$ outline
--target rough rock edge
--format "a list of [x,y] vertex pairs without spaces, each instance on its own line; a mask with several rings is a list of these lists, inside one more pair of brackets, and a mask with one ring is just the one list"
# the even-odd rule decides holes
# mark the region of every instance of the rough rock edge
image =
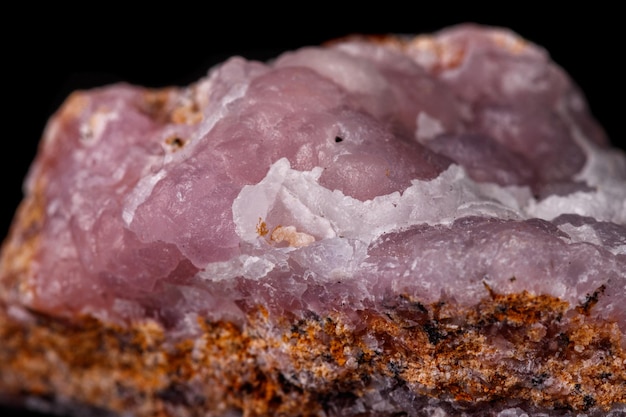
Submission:
[[[486,297],[480,304],[463,310],[444,300],[428,307],[401,295],[390,296],[384,314],[366,310],[357,313],[367,325],[358,329],[348,327],[341,316],[284,317],[271,319],[262,305],[250,309],[244,329],[228,322],[211,322],[197,318],[203,335],[171,344],[160,324],[150,321],[129,324],[105,323],[93,317],[52,317],[25,310],[21,305],[32,297],[25,278],[38,241],[38,228],[44,217],[43,192],[36,192],[23,201],[0,258],[0,354],[0,401],[47,411],[97,415],[152,415],[169,416],[228,415],[365,415],[366,403],[376,415],[392,415],[393,393],[400,393],[425,409],[440,407],[449,412],[482,413],[481,406],[488,402],[497,411],[518,407],[535,416],[544,411],[556,416],[582,410],[587,416],[604,415],[612,406],[618,414],[626,402],[626,353],[620,344],[623,337],[615,323],[592,321],[587,315],[601,293],[601,288],[575,309],[555,297],[527,294],[494,294],[486,285]],[[424,35],[411,41],[393,37],[379,38],[375,40],[404,47],[430,38]],[[377,388],[388,394],[391,399],[375,398]],[[536,359],[541,365],[532,370],[526,365]],[[494,355],[502,355],[503,348],[509,356],[495,362]],[[385,386],[369,387],[369,382],[376,379]],[[497,369],[484,365],[497,362]]]

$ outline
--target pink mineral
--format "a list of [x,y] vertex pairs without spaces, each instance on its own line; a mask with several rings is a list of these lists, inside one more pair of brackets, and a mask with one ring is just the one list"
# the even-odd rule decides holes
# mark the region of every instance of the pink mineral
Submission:
[[[232,57],[190,87],[152,90],[122,84],[73,94],[48,124],[39,153],[27,178],[27,195],[3,252],[0,286],[0,336],[8,340],[0,355],[11,366],[0,371],[0,397],[43,398],[53,404],[73,403],[126,415],[296,415],[357,416],[426,415],[561,416],[574,411],[591,416],[626,414],[626,156],[611,147],[572,80],[540,48],[505,30],[461,25],[430,36],[375,38],[356,37],[286,53],[266,64]],[[89,334],[117,358],[110,365],[80,335]],[[81,360],[58,351],[77,344]],[[53,353],[41,354],[40,343]]]

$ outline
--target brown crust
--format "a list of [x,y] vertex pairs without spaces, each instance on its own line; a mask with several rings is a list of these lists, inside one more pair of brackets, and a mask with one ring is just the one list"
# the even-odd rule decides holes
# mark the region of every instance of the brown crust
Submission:
[[304,318],[280,318],[276,323],[262,307],[250,312],[245,330],[228,321],[210,322],[199,318],[202,335],[170,345],[162,328],[154,322],[139,323],[126,328],[83,317],[77,324],[28,312],[28,322],[21,322],[0,308],[0,364],[0,392],[20,397],[33,396],[134,413],[138,416],[219,415],[230,409],[241,410],[247,416],[280,415],[316,415],[340,395],[356,398],[367,394],[369,380],[380,378],[408,387],[417,394],[465,404],[498,403],[501,399],[516,400],[539,407],[575,410],[608,409],[615,403],[626,403],[626,355],[619,342],[623,336],[615,323],[598,323],[571,309],[562,301],[550,296],[536,296],[525,293],[504,295],[492,294],[470,310],[444,302],[426,306],[405,296],[392,298],[382,312],[367,310],[356,312],[364,326],[355,329],[347,318],[339,315]]
[[11,300],[23,300],[31,295],[31,291],[26,280],[31,263],[40,241],[40,232],[45,215],[44,210],[45,205],[42,192],[35,192],[31,195],[26,197],[19,206],[16,215],[9,232],[9,236],[4,242],[1,249],[0,266],[0,302]]
[[143,101],[138,104],[140,109],[146,113],[149,117],[162,123],[187,124],[195,124],[201,121],[203,117],[200,104],[194,100],[195,94],[194,86],[191,87],[192,92],[191,97],[180,96],[176,88],[168,88],[149,90],[144,94]]

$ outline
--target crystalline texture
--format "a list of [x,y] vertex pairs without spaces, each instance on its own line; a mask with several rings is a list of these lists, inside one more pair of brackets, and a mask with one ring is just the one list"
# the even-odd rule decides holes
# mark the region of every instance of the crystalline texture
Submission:
[[[132,358],[147,380],[130,371],[130,383],[114,365],[100,363],[89,348],[87,369],[104,382],[105,400],[84,386],[73,358],[56,354],[41,357],[40,373],[20,364],[12,348],[0,351],[13,364],[0,380],[0,391],[49,398],[143,416],[160,409],[168,415],[243,413],[303,415],[458,415],[562,415],[569,410],[597,414],[624,410],[626,345],[626,157],[612,148],[589,114],[579,91],[543,50],[504,30],[461,25],[430,36],[376,40],[353,38],[287,53],[266,64],[232,57],[189,88],[152,91],[122,84],[72,95],[50,122],[27,182],[28,193],[2,257],[0,334],[7,336],[16,328],[33,327],[30,337],[11,339],[25,351],[60,338],[62,344],[75,344],[73,329],[95,332],[114,358]],[[65,390],[47,379],[46,369],[62,367],[76,384]],[[132,396],[152,399],[143,407],[126,403]],[[165,375],[183,364],[191,370],[176,378]],[[52,330],[33,324],[35,314],[52,323]],[[45,381],[43,391],[19,379]],[[163,366],[155,367],[154,352],[162,354]],[[126,394],[112,389],[123,384]]]

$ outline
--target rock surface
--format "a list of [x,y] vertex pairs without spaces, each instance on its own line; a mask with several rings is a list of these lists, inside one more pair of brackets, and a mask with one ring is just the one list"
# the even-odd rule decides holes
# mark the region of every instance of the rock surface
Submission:
[[427,37],[351,38],[283,54],[268,64],[232,58],[186,89],[149,90],[122,84],[73,94],[50,121],[27,181],[27,194],[3,250],[0,280],[0,360],[9,365],[0,371],[0,400],[16,398],[28,406],[72,411],[90,408],[134,415],[395,415],[487,415],[500,416],[621,415],[626,409],[626,156],[609,146],[603,132],[589,114],[580,91],[542,49],[505,30],[460,25]]

